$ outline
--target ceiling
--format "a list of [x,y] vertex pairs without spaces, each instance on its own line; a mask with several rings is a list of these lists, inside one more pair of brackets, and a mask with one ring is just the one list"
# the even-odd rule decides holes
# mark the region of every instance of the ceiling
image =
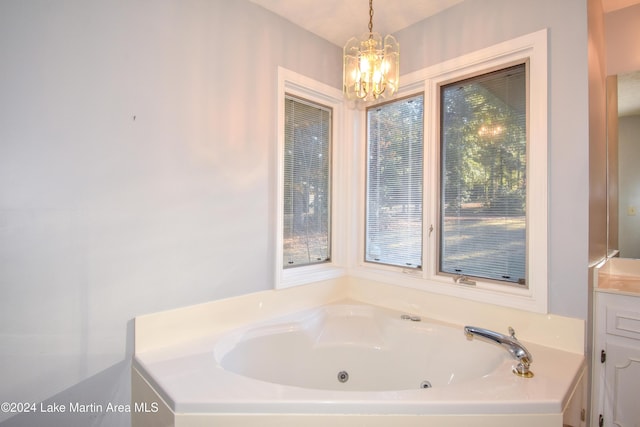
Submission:
[[[249,0],[252,2],[283,17],[301,27],[341,47],[353,36],[360,36],[368,31],[369,15],[369,5],[367,0]],[[383,35],[396,33],[400,30],[464,1],[465,0],[374,0],[373,4],[374,14],[373,21],[374,31]],[[640,3],[640,0],[602,0],[603,8],[606,13]]]
[[[252,2],[341,47],[353,36],[360,36],[368,31],[369,15],[369,2],[365,0],[249,0]],[[383,35],[394,33],[466,0],[374,0],[373,30]],[[625,99],[630,103],[640,99],[640,76],[636,75],[620,78],[621,92],[621,110],[637,107],[633,105],[625,106]],[[603,9],[605,13],[614,11],[640,3],[640,0],[602,0]]]
[[[340,47],[344,46],[348,39],[368,32],[369,14],[369,2],[365,0],[249,0],[279,15]],[[374,0],[373,5],[374,14],[373,21],[373,30],[383,35],[395,33],[398,31],[463,1],[462,0]]]

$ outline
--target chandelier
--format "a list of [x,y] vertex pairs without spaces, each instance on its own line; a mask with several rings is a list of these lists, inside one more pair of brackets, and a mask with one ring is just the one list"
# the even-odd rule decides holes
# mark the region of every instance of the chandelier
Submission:
[[369,0],[369,32],[364,34],[360,39],[353,37],[347,41],[344,47],[343,78],[343,87],[346,98],[350,100],[370,101],[395,94],[399,86],[399,44],[393,36],[387,35],[383,40],[380,34],[373,32],[373,0]]

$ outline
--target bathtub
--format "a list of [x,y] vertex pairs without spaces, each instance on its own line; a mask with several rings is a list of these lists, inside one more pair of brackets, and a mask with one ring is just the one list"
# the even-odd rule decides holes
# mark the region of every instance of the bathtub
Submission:
[[268,383],[318,390],[337,391],[386,392],[457,386],[463,388],[465,383],[488,375],[509,359],[507,352],[499,347],[475,340],[469,342],[458,328],[423,320],[418,316],[403,314],[368,305],[346,304],[335,304],[296,314],[292,316],[238,330],[224,336],[215,344],[214,355],[216,364],[226,371]]
[[525,344],[535,360],[532,365],[533,378],[518,377],[511,372],[516,362],[504,348],[494,343],[465,337],[462,326],[431,320],[426,317],[353,301],[341,301],[262,320],[150,351],[136,353],[133,363],[133,394],[136,406],[141,401],[158,409],[155,413],[134,414],[133,425],[158,425],[158,417],[173,420],[162,425],[268,425],[270,419],[273,425],[354,425],[354,417],[362,418],[355,425],[421,425],[430,418],[439,426],[455,426],[478,425],[563,426],[571,399],[582,381],[585,360],[582,355],[530,343]]

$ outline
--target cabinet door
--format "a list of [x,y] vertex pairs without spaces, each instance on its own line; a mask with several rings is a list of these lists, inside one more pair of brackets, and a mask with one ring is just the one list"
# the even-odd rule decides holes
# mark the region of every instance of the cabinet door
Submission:
[[633,427],[640,427],[640,342],[636,345],[630,344],[625,345],[617,343],[607,342],[607,350],[605,382],[604,426]]

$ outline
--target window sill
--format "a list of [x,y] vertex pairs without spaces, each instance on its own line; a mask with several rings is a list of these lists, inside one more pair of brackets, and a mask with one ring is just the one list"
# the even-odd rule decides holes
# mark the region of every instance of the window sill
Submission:
[[281,289],[318,282],[331,279],[342,277],[346,275],[346,270],[329,263],[317,265],[307,266],[288,269],[280,270],[280,276],[276,282],[276,289]]
[[350,271],[349,275],[355,277],[372,281],[414,289],[422,291],[480,302],[537,313],[548,313],[546,295],[537,295],[531,288],[523,289],[513,286],[477,281],[476,285],[472,286],[454,283],[451,277],[441,276],[428,277],[424,271],[362,265]]

